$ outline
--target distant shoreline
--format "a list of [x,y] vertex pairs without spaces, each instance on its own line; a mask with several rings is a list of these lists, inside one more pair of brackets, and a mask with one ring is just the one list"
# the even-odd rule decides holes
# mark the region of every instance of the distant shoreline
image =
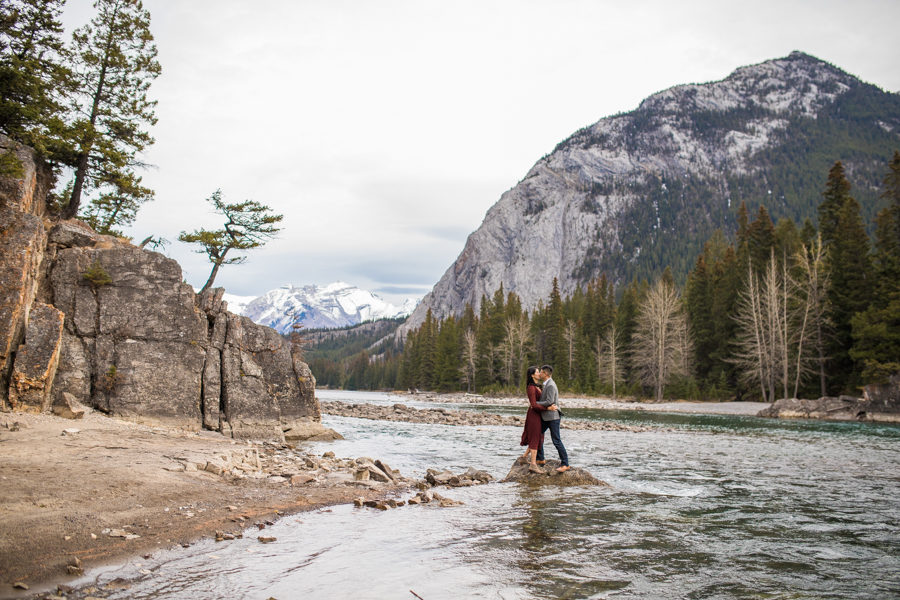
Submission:
[[[675,401],[657,403],[614,400],[610,398],[573,396],[561,395],[562,407],[611,410],[623,410],[657,412],[670,412],[696,414],[708,414],[754,416],[764,409],[771,405],[763,402],[717,402]],[[524,398],[458,393],[440,393],[419,391],[414,393],[406,392],[391,392],[399,397],[423,402],[523,406],[527,404]]]

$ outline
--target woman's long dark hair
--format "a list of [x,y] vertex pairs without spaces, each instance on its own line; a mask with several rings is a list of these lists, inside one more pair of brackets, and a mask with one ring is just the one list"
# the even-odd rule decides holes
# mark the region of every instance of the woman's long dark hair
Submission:
[[540,386],[534,381],[532,376],[538,371],[538,367],[532,366],[527,369],[526,376],[526,391],[529,385],[531,385],[540,388]]

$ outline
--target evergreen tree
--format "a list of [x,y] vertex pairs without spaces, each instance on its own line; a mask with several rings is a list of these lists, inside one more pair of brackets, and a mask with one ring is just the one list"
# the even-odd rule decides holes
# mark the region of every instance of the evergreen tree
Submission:
[[482,295],[478,320],[479,326],[475,329],[477,360],[475,384],[478,389],[483,389],[493,383],[496,371],[495,362],[497,348],[491,339],[490,314],[490,302],[486,296]]
[[29,145],[45,156],[57,149],[49,135],[58,134],[62,126],[62,96],[70,82],[70,73],[63,63],[66,53],[62,39],[63,29],[59,19],[65,0],[5,0],[0,3],[0,130],[11,138]]
[[775,228],[767,209],[764,205],[760,205],[758,211],[756,218],[750,225],[748,231],[748,246],[749,256],[755,271],[759,272],[764,270],[776,241],[775,232]]
[[685,308],[694,338],[696,351],[696,371],[699,378],[703,379],[707,378],[712,368],[712,357],[715,343],[714,334],[715,330],[712,318],[712,288],[707,265],[707,257],[709,253],[709,241],[704,247],[704,252],[698,257],[694,268],[689,275],[686,283],[684,295]]
[[736,392],[736,396],[740,398],[744,391],[739,380],[736,366],[728,361],[731,351],[731,344],[736,335],[737,325],[732,317],[738,304],[743,275],[737,253],[732,246],[726,246],[720,259],[716,261],[711,273],[711,283],[713,290],[711,317],[714,327],[713,341],[710,359],[712,364],[708,380],[718,387],[726,387]]
[[274,225],[281,221],[284,216],[270,213],[270,208],[251,200],[235,204],[225,204],[221,198],[221,190],[216,190],[208,200],[213,204],[215,211],[223,215],[226,219],[222,229],[216,230],[200,229],[190,233],[182,231],[178,239],[183,242],[200,244],[201,248],[197,253],[205,253],[213,265],[209,278],[201,290],[201,294],[211,287],[221,266],[229,264],[238,264],[246,261],[246,256],[226,257],[231,250],[247,250],[261,246],[277,234],[280,229]]
[[418,333],[418,337],[417,341],[420,345],[418,357],[418,369],[416,373],[416,387],[424,389],[433,389],[435,385],[435,371],[437,354],[436,349],[436,344],[438,329],[438,324],[429,308],[426,314],[426,317]]
[[884,181],[883,197],[887,199],[889,205],[878,213],[876,224],[875,252],[873,259],[874,292],[871,297],[871,304],[868,309],[851,318],[853,343],[850,355],[862,368],[862,383],[884,383],[893,374],[900,372],[900,152],[895,152]]
[[435,352],[435,388],[444,391],[457,390],[460,380],[460,366],[461,350],[460,344],[461,338],[457,319],[451,315],[440,322],[439,331],[437,336]]
[[73,61],[75,74],[74,121],[69,136],[73,148],[70,159],[75,172],[71,192],[62,214],[64,218],[73,218],[81,208],[83,195],[88,189],[98,192],[86,214],[87,218],[102,230],[112,231],[112,227],[130,223],[141,205],[152,198],[153,191],[143,186],[134,169],[143,166],[136,156],[154,141],[145,128],[156,123],[155,102],[148,98],[148,88],[161,71],[149,26],[150,15],[139,0],[96,0],[94,4],[97,13],[90,24],[76,30],[73,36]]
[[841,233],[839,222],[839,213],[849,198],[851,186],[845,175],[842,163],[838,160],[830,169],[823,194],[823,200],[818,209],[819,229],[822,236],[823,243],[827,248]]
[[852,330],[851,321],[854,316],[868,307],[871,289],[869,242],[860,213],[860,207],[855,199],[849,196],[837,214],[837,231],[828,248],[828,266],[831,282],[828,297],[831,308],[834,335],[829,354],[830,360],[828,371],[832,383],[829,387],[835,392],[856,392],[855,387],[860,383],[850,351],[852,340]]
[[563,334],[565,324],[562,306],[562,301],[559,290],[558,279],[554,277],[552,285],[551,295],[547,307],[547,313],[544,325],[545,349],[545,354],[539,358],[541,362],[551,364],[555,369],[559,369],[563,364],[565,356]]
[[745,202],[741,201],[738,210],[737,225],[738,223],[736,237],[737,241],[737,245],[739,249],[749,243],[749,212]]
[[[622,298],[617,308],[615,322],[622,348],[632,348],[632,341],[640,305],[649,287],[646,281],[640,281],[634,280],[623,291]],[[623,367],[624,378],[628,381],[637,381],[637,376],[629,356]]]
[[801,248],[801,232],[796,225],[791,219],[783,218],[778,221],[774,231],[775,255],[778,260],[783,261],[792,256]]

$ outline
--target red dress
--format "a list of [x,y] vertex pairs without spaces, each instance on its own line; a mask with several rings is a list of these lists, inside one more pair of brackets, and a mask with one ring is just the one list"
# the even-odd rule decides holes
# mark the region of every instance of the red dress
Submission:
[[524,446],[527,445],[530,450],[536,450],[543,444],[543,437],[541,427],[541,418],[540,411],[546,410],[546,408],[537,403],[541,395],[541,390],[536,386],[528,385],[526,389],[530,405],[526,415],[525,423],[520,445]]

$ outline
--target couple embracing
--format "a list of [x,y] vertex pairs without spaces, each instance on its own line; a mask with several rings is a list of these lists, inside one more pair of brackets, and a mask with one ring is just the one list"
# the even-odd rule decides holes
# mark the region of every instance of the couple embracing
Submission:
[[556,469],[560,473],[570,469],[567,453],[560,437],[560,418],[562,414],[558,406],[558,388],[552,378],[552,368],[549,364],[539,368],[535,366],[529,367],[526,374],[526,392],[530,406],[527,413],[520,445],[529,446],[523,457],[529,464],[529,472],[545,473],[539,466],[545,464],[543,444],[544,432],[549,428],[551,435],[551,439],[559,455],[561,466]]

